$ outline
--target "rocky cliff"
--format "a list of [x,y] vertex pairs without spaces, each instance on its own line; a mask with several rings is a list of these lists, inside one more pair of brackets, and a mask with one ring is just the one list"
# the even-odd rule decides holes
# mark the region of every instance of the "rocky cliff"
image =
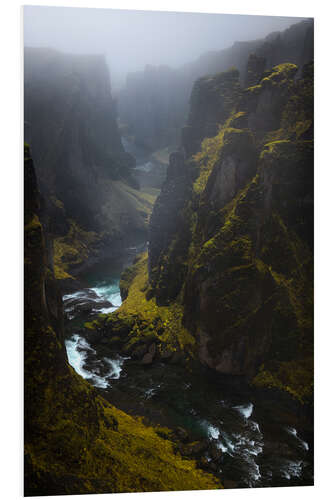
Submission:
[[[299,79],[294,79],[299,70],[295,64],[284,63],[267,70],[255,85],[241,91],[236,70],[201,79],[194,86],[191,111],[185,135],[184,152],[171,155],[167,179],[156,202],[151,219],[148,263],[141,261],[123,278],[123,288],[128,296],[123,306],[110,322],[112,330],[116,319],[124,322],[129,311],[136,320],[126,326],[132,347],[145,336],[155,334],[158,347],[156,358],[168,350],[199,359],[205,365],[224,374],[244,375],[257,386],[284,390],[300,401],[311,401],[313,383],[313,63],[304,65]],[[147,325],[152,320],[156,329]],[[205,107],[204,102],[216,104]],[[212,137],[206,137],[207,129]]]
[[55,260],[57,277],[69,277],[68,271],[80,266],[89,256],[93,257],[107,246],[109,252],[122,250],[124,246],[133,244],[136,239],[144,239],[147,232],[148,218],[154,200],[146,193],[141,192],[133,175],[135,159],[124,151],[116,120],[117,116],[116,104],[111,94],[109,71],[103,56],[84,56],[65,54],[49,49],[26,48],[24,56],[24,104],[25,140],[31,145],[40,186],[45,202],[44,216],[48,219],[48,231],[55,239]]
[[255,83],[252,75],[249,80],[248,64],[250,54],[254,54],[260,61],[254,69],[253,60],[251,70],[255,69],[254,78],[259,70],[259,78],[263,70],[271,68],[280,63],[287,61],[294,63],[300,68],[306,63],[313,59],[313,21],[309,19],[295,24],[284,31],[272,33],[265,38],[246,42],[235,42],[233,46],[223,50],[206,53],[196,60],[177,69],[173,69],[165,67],[147,67],[144,71],[129,75],[125,89],[119,93],[119,110],[121,121],[127,124],[129,133],[133,135],[138,143],[144,145],[153,150],[160,149],[171,145],[176,149],[181,141],[181,130],[184,125],[191,106],[189,102],[192,87],[195,81],[204,75],[213,75],[234,67],[240,72],[240,86],[247,87]]
[[194,460],[184,460],[174,449],[170,431],[163,427],[154,428],[145,426],[140,419],[131,417],[104,400],[96,390],[73,370],[68,363],[63,337],[62,320],[62,303],[51,266],[51,258],[47,251],[44,228],[41,222],[43,210],[30,151],[26,144],[24,169],[25,191],[24,233],[25,237],[25,365],[24,371],[25,423],[25,496],[69,494],[154,491],[168,490],[209,489],[221,487],[217,479],[197,468]]

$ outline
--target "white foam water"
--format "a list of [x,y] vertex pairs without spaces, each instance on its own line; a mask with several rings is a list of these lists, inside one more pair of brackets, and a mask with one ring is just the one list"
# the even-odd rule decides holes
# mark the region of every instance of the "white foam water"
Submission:
[[101,309],[98,312],[105,314],[111,313],[117,310],[121,306],[122,302],[119,287],[119,281],[115,281],[111,284],[102,284],[90,289],[93,291],[103,300],[111,301],[112,307],[109,307]]
[[85,339],[76,334],[70,339],[65,341],[65,343],[69,364],[74,368],[76,372],[84,378],[89,379],[94,386],[101,388],[106,388],[110,386],[109,379],[119,379],[124,361],[129,358],[127,358],[120,356],[116,359],[103,358],[104,360],[110,367],[110,371],[103,377],[98,375],[83,368],[87,356],[85,351],[89,350],[96,354],[96,352],[88,343]]
[[303,466],[303,462],[301,461],[284,460],[284,462],[281,467],[280,472],[282,477],[288,480],[292,478],[297,478],[301,477],[302,473]]
[[307,451],[309,450],[309,444],[305,441],[300,438],[299,437],[297,434],[297,430],[294,428],[290,427],[286,427],[286,431],[290,434],[295,437],[301,446]]
[[152,398],[157,392],[158,390],[161,386],[161,384],[157,384],[156,387],[154,387],[150,388],[145,391],[145,398],[148,399]]
[[250,404],[246,404],[232,407],[241,413],[247,420],[252,414],[253,410],[254,407],[252,403],[248,403]]
[[117,379],[119,379],[124,361],[130,358],[120,356],[116,359],[114,359],[104,358],[104,360],[110,367],[110,371],[107,375],[106,378]]
[[78,351],[77,348],[78,347],[80,338],[79,335],[75,335],[70,339],[65,341],[65,345],[66,347],[69,364],[74,368],[76,372],[84,378],[91,378],[91,374],[83,368],[84,361],[86,357],[84,351]]
[[259,424],[256,422],[250,420],[249,423],[250,428],[255,432],[256,432],[260,433],[261,436],[261,431],[260,432]]
[[222,432],[222,438],[220,442],[222,451],[224,450],[226,452],[231,456],[233,456],[235,450],[235,446],[231,439],[226,432]]
[[86,293],[81,290],[80,291],[74,292],[70,294],[67,294],[63,295],[63,301],[65,302],[67,300],[82,297],[84,297],[85,294]]
[[218,428],[210,424],[208,424],[207,432],[208,434],[209,439],[213,439],[217,440],[219,438],[220,434],[220,432]]
[[[251,478],[254,482],[258,481],[261,477],[260,469],[257,463],[253,461],[253,468],[251,472]],[[251,485],[252,487],[252,484]]]

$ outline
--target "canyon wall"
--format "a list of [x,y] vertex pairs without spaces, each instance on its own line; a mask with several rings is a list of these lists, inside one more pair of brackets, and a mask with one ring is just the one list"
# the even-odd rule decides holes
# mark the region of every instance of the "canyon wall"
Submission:
[[42,199],[38,189],[34,167],[29,147],[25,145],[24,177],[25,189],[24,231],[25,245],[25,325],[24,348],[25,355],[24,376],[24,450],[25,496],[53,495],[203,489],[215,489],[222,486],[215,477],[198,469],[194,460],[186,460],[174,451],[174,444],[171,440],[171,431],[161,427],[156,428],[145,426],[140,419],[131,417],[106,401],[96,389],[75,372],[68,363],[63,334],[63,319],[62,302],[51,264],[52,260],[47,250],[45,230],[41,221],[43,216]]
[[79,269],[85,259],[98,257],[102,250],[108,249],[109,253],[122,251],[124,246],[133,244],[136,240],[146,238],[149,214],[154,200],[140,191],[133,175],[135,159],[124,150],[118,128],[116,104],[111,95],[109,71],[103,56],[85,56],[66,54],[49,49],[26,48],[24,58],[24,105],[25,139],[31,148],[45,205],[44,217],[48,219],[48,233],[55,238],[55,261],[57,277],[68,278],[68,270]]
[[190,108],[189,102],[192,86],[197,79],[205,75],[212,75],[235,67],[240,73],[240,85],[244,87],[252,84],[247,69],[250,54],[254,54],[261,59],[261,72],[285,61],[295,63],[300,68],[307,62],[313,59],[313,20],[307,20],[295,24],[283,31],[272,33],[263,39],[244,42],[236,42],[229,48],[204,54],[194,61],[176,69],[172,69],[164,66],[158,67],[148,66],[141,72],[133,73],[128,76],[126,87],[118,95],[120,119],[126,126],[129,134],[133,136],[138,143],[152,150],[156,150],[170,146],[177,148],[181,141],[181,130],[184,125]]
[[226,374],[245,375],[259,385],[284,389],[300,400],[312,397],[313,299],[313,63],[304,65],[299,79],[294,79],[300,70],[293,63],[284,63],[265,71],[256,84],[241,90],[237,69],[198,80],[194,85],[188,124],[183,132],[183,152],[170,157],[168,176],[153,210],[150,229],[149,264],[150,295],[158,304],[166,306],[178,301],[183,306],[183,324],[196,339],[199,360],[212,368]]

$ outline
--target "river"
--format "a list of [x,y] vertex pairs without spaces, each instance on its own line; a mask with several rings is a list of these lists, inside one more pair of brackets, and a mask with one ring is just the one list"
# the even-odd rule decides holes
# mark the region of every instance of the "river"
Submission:
[[[298,406],[268,393],[264,397],[248,385],[242,378],[223,376],[199,365],[190,373],[182,366],[157,362],[147,367],[117,353],[111,356],[98,354],[90,345],[82,332],[82,312],[92,318],[99,313],[111,313],[121,306],[119,283],[121,273],[143,249],[142,245],[127,250],[121,260],[115,261],[107,259],[93,266],[79,278],[86,285],[80,290],[64,295],[63,299],[67,322],[68,337],[65,342],[69,362],[78,373],[92,384],[112,403],[131,414],[144,416],[149,423],[165,425],[173,429],[180,427],[185,429],[191,439],[211,444],[202,451],[202,463],[219,477],[226,487],[253,487],[313,485],[313,454],[312,423],[300,418]],[[150,165],[143,152],[131,149],[130,152],[136,155],[138,168],[147,169]],[[90,310],[81,309],[86,303],[90,303]],[[130,145],[125,141],[124,145],[128,151]]]
[[[101,301],[109,300],[113,307],[99,312],[113,313],[121,304],[119,285],[121,271],[130,263],[135,253],[133,249],[122,262],[105,261],[95,266],[81,277],[88,287],[63,296],[64,306],[72,333],[66,341],[66,345],[69,362],[77,372],[100,390],[107,399],[129,413],[143,415],[148,421],[175,428],[181,425],[190,435],[192,440],[208,439],[221,454],[214,463],[215,473],[231,487],[248,487],[309,485],[313,483],[312,446],[307,436],[293,425],[291,411],[282,405],[278,406],[274,399],[262,399],[240,379],[222,376],[200,366],[195,374],[189,373],[181,366],[156,363],[150,367],[144,367],[119,354],[100,358],[79,331],[75,332],[75,321],[79,319],[71,300],[80,297],[84,300],[91,290],[97,307]],[[203,455],[207,462],[214,460],[206,451]],[[97,311],[92,311],[93,318]]]

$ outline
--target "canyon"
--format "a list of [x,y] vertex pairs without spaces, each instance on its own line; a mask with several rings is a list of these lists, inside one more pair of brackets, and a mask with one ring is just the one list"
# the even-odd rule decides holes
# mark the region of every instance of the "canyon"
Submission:
[[308,20],[259,41],[235,43],[230,49],[205,55],[179,69],[147,67],[142,73],[129,76],[126,87],[113,98],[108,69],[103,56],[77,56],[46,49],[25,48],[25,222],[25,495],[35,495],[313,485],[313,23]]

